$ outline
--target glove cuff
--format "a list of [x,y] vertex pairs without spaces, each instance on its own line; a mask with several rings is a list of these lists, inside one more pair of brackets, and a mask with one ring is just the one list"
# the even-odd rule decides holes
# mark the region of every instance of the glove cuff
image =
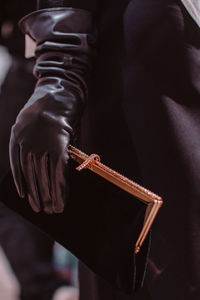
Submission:
[[32,39],[38,43],[51,39],[60,40],[60,34],[62,33],[64,39],[66,32],[67,34],[71,33],[79,33],[88,34],[93,33],[94,28],[92,14],[88,11],[82,9],[70,8],[50,8],[48,9],[42,9],[31,13],[23,17],[19,22],[19,27],[24,33],[29,35]]
[[34,70],[34,74],[38,79],[45,76],[58,76],[64,79],[67,83],[69,88],[74,90],[84,102],[88,95],[88,84],[91,65],[91,57],[94,52],[93,48],[96,38],[95,38],[92,14],[88,11],[82,9],[66,8],[51,8],[36,11],[24,17],[19,23],[20,28],[36,42],[35,56],[38,58]]

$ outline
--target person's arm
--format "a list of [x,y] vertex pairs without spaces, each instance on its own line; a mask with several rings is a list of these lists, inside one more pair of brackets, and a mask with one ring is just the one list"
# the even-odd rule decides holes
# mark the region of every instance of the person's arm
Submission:
[[[44,1],[40,0],[37,5],[39,10],[25,17],[21,23],[23,30],[37,43],[35,73],[38,79],[34,93],[20,113],[12,129],[10,144],[10,156],[11,166],[18,192],[22,197],[27,195],[32,208],[36,211],[43,210],[48,213],[62,212],[68,191],[67,173],[69,168],[67,149],[69,145],[77,135],[77,130],[84,106],[87,101],[88,87],[88,78],[91,72],[91,60],[96,39],[94,31],[95,0]],[[111,215],[101,213],[106,211],[107,203],[102,204],[99,212],[96,208],[99,198],[95,200],[90,208],[80,199],[80,208],[78,208],[78,216],[73,223],[70,219],[66,222],[66,212],[59,218],[59,222],[55,222],[56,218],[50,219],[41,215],[36,221],[41,217],[41,227],[60,242],[96,273],[121,290],[129,293],[137,289],[142,285],[146,268],[146,258],[148,253],[149,243],[147,239],[140,252],[136,255],[133,250],[135,242],[143,223],[143,208],[135,208],[134,215],[138,214],[135,219],[130,211],[134,206],[131,201],[124,202],[124,198],[118,204]],[[101,200],[106,201],[111,197],[109,206],[116,201],[112,198],[117,194],[107,196]],[[118,217],[122,211],[124,215],[128,214],[124,223]],[[116,228],[120,230],[120,234],[116,234]],[[72,204],[72,214],[74,213]]]
[[94,27],[92,13],[84,9],[64,7],[68,4],[71,5],[68,1],[38,1],[38,10],[23,18],[20,25],[24,32],[30,36],[36,43],[36,61],[34,73],[38,80],[33,94],[19,114],[12,129],[10,143],[10,159],[11,167],[14,179],[18,192],[21,197],[27,196],[32,209],[36,212],[43,210],[49,214],[62,212],[67,199],[68,191],[67,177],[68,169],[68,161],[69,157],[67,151],[68,145],[76,138],[81,116],[88,94],[88,80],[91,68],[91,58],[93,51],[94,39]]

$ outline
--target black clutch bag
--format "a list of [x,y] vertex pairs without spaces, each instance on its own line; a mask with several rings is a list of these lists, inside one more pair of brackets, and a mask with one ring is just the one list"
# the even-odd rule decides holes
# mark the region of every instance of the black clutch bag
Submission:
[[[44,213],[34,213],[30,207],[27,200],[23,200],[18,197],[13,181],[11,173],[3,180],[0,188],[2,199],[11,209],[17,212],[52,237],[70,251],[84,263],[94,272],[99,275],[112,285],[126,293],[131,293],[141,287],[144,279],[150,243],[150,236],[149,231],[158,211],[162,204],[162,199],[150,191],[116,172],[101,163],[98,155],[94,155],[88,156],[70,145],[69,152],[71,157],[70,164],[70,194],[67,201],[64,212],[60,214],[48,215]],[[79,171],[85,168],[86,169],[78,173],[77,168]]]

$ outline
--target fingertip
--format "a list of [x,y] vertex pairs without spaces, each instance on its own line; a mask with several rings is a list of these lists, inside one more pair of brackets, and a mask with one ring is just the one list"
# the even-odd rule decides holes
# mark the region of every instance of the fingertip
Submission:
[[36,205],[34,201],[33,200],[33,199],[29,193],[28,195],[28,200],[31,207],[34,212],[39,213],[41,211],[40,206]]
[[25,198],[25,194],[21,186],[19,185],[18,184],[15,179],[16,178],[12,178],[14,179],[15,186],[18,194],[20,198],[23,198],[21,199]]
[[53,213],[53,211],[51,207],[44,207],[44,212],[49,215],[52,215]]
[[20,198],[24,199],[25,198],[25,194],[22,192],[18,192]]
[[21,171],[20,160],[20,147],[17,143],[16,145],[12,146],[12,148],[10,144],[10,165],[13,178],[16,189],[18,194],[20,198],[25,198],[25,188],[26,186],[22,170]]
[[54,213],[58,214],[63,213],[64,209],[64,207],[60,208],[54,208]]

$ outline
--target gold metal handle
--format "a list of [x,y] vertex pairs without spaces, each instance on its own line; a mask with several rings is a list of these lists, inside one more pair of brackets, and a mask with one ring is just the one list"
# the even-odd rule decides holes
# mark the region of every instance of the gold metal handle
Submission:
[[143,227],[136,243],[134,252],[138,253],[152,225],[159,210],[163,203],[163,201],[161,197],[140,185],[117,172],[105,165],[100,162],[100,158],[98,154],[93,154],[89,156],[84,153],[78,149],[70,145],[68,149],[71,158],[80,164],[76,169],[80,171],[85,168],[87,168],[105,179],[110,182],[119,187],[123,190],[131,194],[147,205]]

